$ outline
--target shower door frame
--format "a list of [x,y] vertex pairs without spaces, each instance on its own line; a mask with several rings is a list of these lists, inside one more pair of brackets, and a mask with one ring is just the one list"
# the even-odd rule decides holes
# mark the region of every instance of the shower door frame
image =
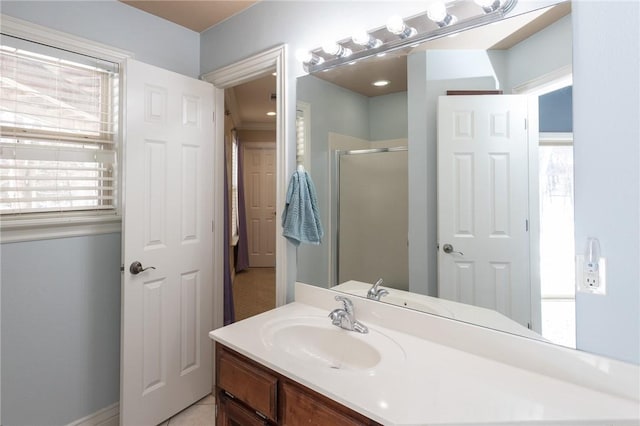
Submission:
[[340,255],[340,168],[340,157],[343,155],[359,155],[366,154],[383,153],[408,151],[408,146],[400,146],[396,147],[374,148],[367,149],[347,150],[335,150],[331,167],[331,180],[330,185],[331,189],[330,199],[335,201],[332,205],[332,216],[334,213],[336,218],[335,229],[335,234],[329,237],[335,238],[335,250],[332,250],[333,254],[331,260],[335,267],[331,268],[330,278],[332,281],[329,286],[330,288],[339,284],[339,273],[340,267],[339,263]]

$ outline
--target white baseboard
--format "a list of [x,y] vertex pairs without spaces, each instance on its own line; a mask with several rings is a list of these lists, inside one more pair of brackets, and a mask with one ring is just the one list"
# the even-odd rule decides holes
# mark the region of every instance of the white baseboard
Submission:
[[119,426],[119,403],[115,403],[85,417],[68,424],[67,426]]

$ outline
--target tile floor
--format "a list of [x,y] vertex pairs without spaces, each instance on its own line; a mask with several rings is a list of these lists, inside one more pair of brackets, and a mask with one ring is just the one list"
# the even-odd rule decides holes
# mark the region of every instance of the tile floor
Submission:
[[215,426],[215,401],[213,395],[209,395],[182,411],[163,423],[158,426]]

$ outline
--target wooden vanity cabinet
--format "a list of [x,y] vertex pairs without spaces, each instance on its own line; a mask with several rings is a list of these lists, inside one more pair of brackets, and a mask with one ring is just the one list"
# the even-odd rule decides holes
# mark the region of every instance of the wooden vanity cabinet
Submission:
[[346,407],[259,364],[216,342],[216,395],[217,413],[216,426],[284,425],[293,426],[303,425],[318,426],[346,426],[379,425],[379,424]]

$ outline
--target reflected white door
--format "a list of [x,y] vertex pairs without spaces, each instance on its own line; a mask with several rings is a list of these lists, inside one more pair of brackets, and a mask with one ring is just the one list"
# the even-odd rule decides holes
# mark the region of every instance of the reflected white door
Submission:
[[[123,275],[120,421],[122,425],[156,425],[211,392],[212,386],[212,346],[207,334],[212,328],[212,298],[213,276],[212,258],[213,236],[212,230],[213,208],[213,85],[132,60],[126,63],[126,140],[124,146],[124,216],[123,255],[125,270]],[[138,260],[144,268],[155,267],[137,274],[130,273],[130,264]]]
[[[496,310],[525,326],[531,323],[528,217],[529,212],[528,191],[528,101],[526,96],[512,95],[488,95],[484,96],[443,96],[439,98],[438,121],[438,289],[439,297]],[[450,245],[451,252],[445,252],[445,245]]]
[[245,194],[245,208],[246,212],[249,253],[249,263],[251,267],[275,267],[276,255],[275,247],[276,227],[276,208],[275,203],[276,199],[275,174],[276,169],[275,144],[271,143],[245,143],[243,147],[243,159]]

